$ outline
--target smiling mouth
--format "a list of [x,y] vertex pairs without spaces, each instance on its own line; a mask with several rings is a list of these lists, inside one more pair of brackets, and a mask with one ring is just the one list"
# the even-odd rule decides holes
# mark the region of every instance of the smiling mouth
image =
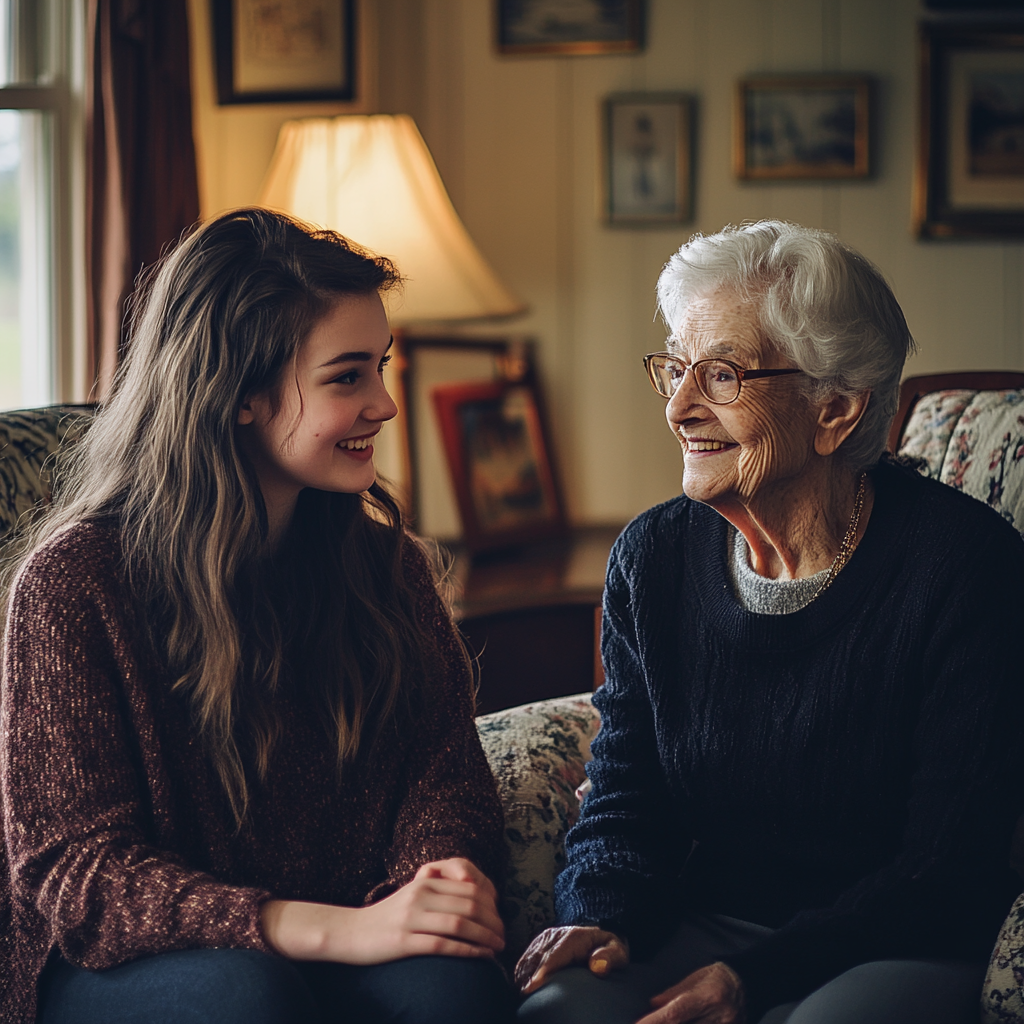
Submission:
[[735,447],[734,443],[713,440],[701,439],[685,439],[686,449],[687,452],[703,452],[720,451],[729,448]]
[[358,450],[363,450],[372,444],[374,434],[366,437],[348,439],[338,443],[338,447],[349,451]]

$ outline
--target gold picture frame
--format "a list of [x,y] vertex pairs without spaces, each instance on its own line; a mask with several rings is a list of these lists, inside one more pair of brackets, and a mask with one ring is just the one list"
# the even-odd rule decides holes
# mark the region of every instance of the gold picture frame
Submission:
[[868,75],[767,76],[747,78],[738,83],[735,98],[734,135],[734,169],[737,179],[753,181],[866,178],[870,173],[870,124],[872,83]]
[[638,52],[643,49],[643,0],[518,0],[494,0],[495,45],[497,52],[504,55],[585,55]]
[[614,93],[602,103],[603,140],[601,176],[601,212],[603,220],[610,226],[641,227],[686,222],[693,219],[693,144],[694,100],[685,93]]

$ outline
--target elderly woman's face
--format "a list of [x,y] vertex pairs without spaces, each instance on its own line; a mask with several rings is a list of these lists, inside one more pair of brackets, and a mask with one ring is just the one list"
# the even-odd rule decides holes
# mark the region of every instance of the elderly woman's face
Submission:
[[[691,498],[715,506],[737,501],[746,506],[765,485],[799,477],[813,453],[818,410],[801,395],[798,374],[744,381],[737,401],[727,405],[713,405],[702,395],[689,372],[667,405],[666,419],[682,445],[684,456],[683,491]],[[771,347],[761,335],[754,306],[728,291],[721,291],[691,302],[678,332],[670,342],[671,350],[688,364],[711,357],[725,358],[745,369],[793,367]]]

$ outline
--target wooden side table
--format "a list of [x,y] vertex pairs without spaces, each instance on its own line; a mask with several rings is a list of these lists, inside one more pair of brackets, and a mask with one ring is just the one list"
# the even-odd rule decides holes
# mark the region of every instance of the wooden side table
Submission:
[[567,538],[529,545],[472,559],[458,548],[448,549],[454,561],[447,579],[454,591],[452,599],[458,624],[479,667],[478,713],[482,714],[520,704],[592,690],[603,680],[598,649],[601,598],[608,555],[620,526],[576,528]]

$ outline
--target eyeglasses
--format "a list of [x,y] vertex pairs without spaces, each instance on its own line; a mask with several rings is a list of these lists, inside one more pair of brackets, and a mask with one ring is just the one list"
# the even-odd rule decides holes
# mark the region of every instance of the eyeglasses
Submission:
[[653,387],[663,398],[670,399],[682,383],[687,370],[691,370],[698,388],[704,397],[711,403],[717,405],[729,404],[738,399],[743,380],[802,373],[800,369],[793,368],[771,369],[745,369],[728,360],[713,358],[699,360],[692,364],[686,364],[682,359],[665,352],[647,354],[644,358],[644,364]]

